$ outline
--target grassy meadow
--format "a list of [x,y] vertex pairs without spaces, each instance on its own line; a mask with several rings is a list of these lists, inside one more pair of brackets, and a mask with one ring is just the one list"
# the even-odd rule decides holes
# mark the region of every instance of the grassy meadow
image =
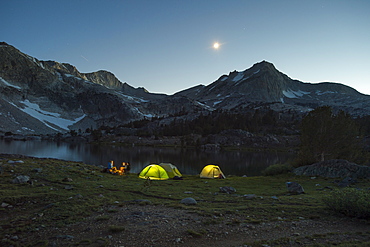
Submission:
[[[197,176],[190,176],[184,175],[183,180],[176,180],[150,181],[138,178],[137,174],[132,174],[120,176],[101,172],[101,168],[87,164],[50,159],[41,159],[26,157],[0,157],[1,170],[0,181],[0,224],[2,228],[0,235],[1,239],[6,235],[33,231],[38,228],[52,226],[63,226],[82,220],[93,213],[100,212],[108,205],[123,205],[129,203],[152,204],[183,209],[207,216],[240,215],[244,217],[246,223],[260,223],[280,220],[291,221],[302,219],[321,219],[338,214],[338,218],[343,216],[329,209],[324,201],[332,192],[338,190],[335,179],[313,178],[296,176],[291,173],[287,173],[273,176],[245,177],[229,176],[225,179],[202,179]],[[286,187],[287,181],[295,181],[302,185],[305,190],[305,194],[293,195],[289,194]],[[31,179],[31,183],[15,184],[11,182],[17,175],[28,175]],[[219,187],[230,186],[236,189],[236,193],[231,194],[221,193]],[[185,205],[180,203],[181,199],[191,197],[197,201],[197,205]],[[370,188],[370,180],[361,180],[354,186],[365,189]],[[9,164],[9,159],[16,162]]]

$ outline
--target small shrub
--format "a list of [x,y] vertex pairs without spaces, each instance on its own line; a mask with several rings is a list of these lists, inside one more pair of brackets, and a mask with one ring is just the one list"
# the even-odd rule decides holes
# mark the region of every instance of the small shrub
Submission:
[[83,239],[85,240],[82,240],[77,243],[76,242],[76,246],[82,246],[80,245],[84,246],[87,246],[92,244],[91,240]]
[[216,219],[211,219],[203,221],[203,224],[206,225],[215,225],[220,223],[220,220]]
[[45,247],[49,246],[49,242],[46,240],[39,240],[39,241],[33,244],[32,246],[37,247]]
[[96,221],[105,221],[110,219],[110,216],[106,215],[104,215],[96,217]]
[[11,132],[5,132],[4,136],[5,135],[6,136],[10,136],[14,134]]
[[112,225],[110,226],[109,227],[109,231],[115,233],[121,232],[125,230],[125,227],[122,226]]
[[294,168],[290,165],[284,164],[276,164],[268,167],[264,170],[262,171],[262,175],[265,176],[271,176],[288,173],[292,171],[293,169]]
[[262,223],[262,221],[258,219],[248,218],[247,217],[244,221],[245,223],[254,224],[258,224]]
[[107,212],[110,213],[115,213],[119,211],[116,209],[108,209]]
[[239,219],[237,219],[233,218],[230,222],[226,223],[226,225],[238,225],[242,223]]
[[206,233],[204,230],[202,230],[199,232],[196,231],[191,229],[188,229],[187,231],[190,236],[191,234],[191,236],[200,238],[201,237]]
[[360,190],[352,188],[346,188],[342,190],[337,190],[330,193],[327,197],[323,198],[324,203],[332,210],[336,212],[344,214],[351,217],[355,217],[367,219],[370,219],[370,191]]

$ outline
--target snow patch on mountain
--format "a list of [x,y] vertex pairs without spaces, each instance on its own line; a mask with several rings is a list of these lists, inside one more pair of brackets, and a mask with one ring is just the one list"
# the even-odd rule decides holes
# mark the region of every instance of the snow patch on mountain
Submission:
[[215,109],[206,104],[202,103],[198,101],[193,102],[197,105],[201,106],[202,108],[207,109],[211,111],[212,111]]
[[317,95],[321,95],[328,94],[336,93],[338,92],[331,91],[327,91],[323,92],[319,90],[315,92]]
[[232,80],[234,82],[236,82],[240,80],[244,77],[244,73],[243,72],[239,72]]
[[210,92],[217,86],[215,85],[208,90]]
[[0,78],[1,83],[2,82],[7,86],[15,88],[21,90],[22,88],[18,86],[16,86],[8,82],[1,77]]
[[117,93],[117,94],[130,101],[137,103],[142,103],[149,102],[149,100],[147,100],[137,97],[127,95],[120,92]]
[[132,110],[136,111],[138,114],[142,116],[150,119],[154,117],[154,115],[152,114],[146,114],[140,111],[137,107],[133,107]]
[[228,79],[228,76],[224,76],[220,81],[224,81]]
[[310,92],[306,92],[301,90],[295,91],[294,91],[290,89],[286,90],[288,91],[283,90],[282,92],[285,97],[290,98],[297,98],[301,97],[306,94],[310,94]]
[[59,130],[50,125],[51,124],[52,124],[59,127],[60,129],[69,130],[68,127],[78,122],[83,119],[86,115],[85,114],[80,117],[73,120],[72,120],[61,118],[59,113],[55,113],[42,110],[37,103],[32,103],[28,100],[23,100],[25,101],[20,101],[24,106],[24,108],[16,106],[16,105],[10,102],[9,103],[16,107],[27,114],[37,119],[42,122],[48,127],[57,131]]

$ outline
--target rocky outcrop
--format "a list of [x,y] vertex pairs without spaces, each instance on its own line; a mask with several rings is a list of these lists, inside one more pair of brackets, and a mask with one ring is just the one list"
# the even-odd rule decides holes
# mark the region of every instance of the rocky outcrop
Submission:
[[123,83],[117,79],[113,73],[107,71],[101,70],[99,71],[90,73],[86,73],[84,74],[88,80],[97,84],[102,85],[108,88],[119,90],[121,90],[123,85]]
[[59,74],[63,75],[63,74],[67,76],[67,77],[74,76],[82,79],[87,80],[86,76],[82,73],[80,73],[76,67],[67,63],[61,63],[54,61],[42,61],[42,63],[46,66],[48,66],[59,73]]
[[346,160],[334,159],[316,163],[311,165],[299,167],[294,170],[295,175],[316,176],[332,178],[344,178],[348,177],[355,178],[370,178],[370,166],[361,166],[350,162]]
[[14,89],[18,89],[17,91],[13,90],[14,92],[21,91],[25,93],[47,93],[47,89],[48,85],[53,84],[59,77],[51,71],[51,68],[35,58],[32,57],[21,52],[17,49],[12,46],[5,43],[6,44],[0,45],[0,76],[3,80],[11,82],[13,87],[10,88]]

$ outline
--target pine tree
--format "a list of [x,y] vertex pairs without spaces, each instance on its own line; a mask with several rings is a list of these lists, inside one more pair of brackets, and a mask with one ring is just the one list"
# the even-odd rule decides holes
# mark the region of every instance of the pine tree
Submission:
[[299,155],[299,160],[302,165],[311,164],[315,162],[322,161],[329,159],[346,159],[354,162],[360,151],[358,139],[359,129],[350,115],[342,111],[341,111],[336,115],[334,115],[331,108],[327,106],[316,108],[316,109],[307,114],[307,116],[303,118],[301,129],[301,147]]

